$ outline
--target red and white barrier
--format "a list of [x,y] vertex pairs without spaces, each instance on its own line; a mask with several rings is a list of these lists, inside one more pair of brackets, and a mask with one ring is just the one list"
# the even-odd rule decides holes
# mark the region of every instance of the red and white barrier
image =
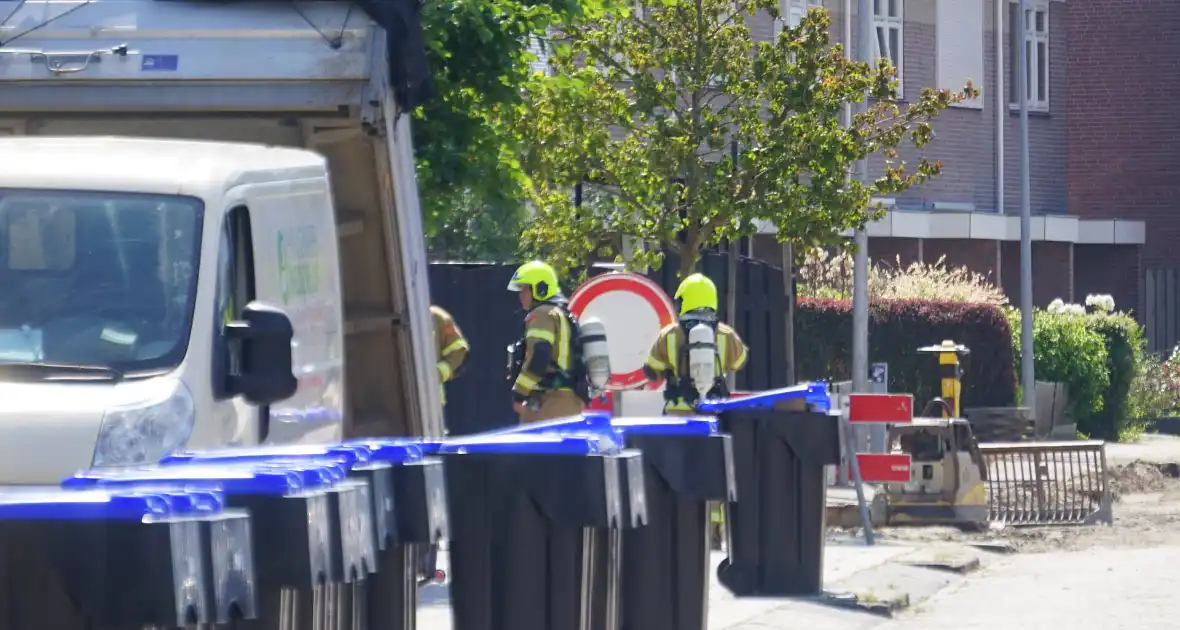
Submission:
[[[913,420],[913,396],[906,394],[851,394],[846,412],[850,424],[910,424]],[[910,480],[911,457],[907,454],[855,453],[862,482],[877,483],[904,483]],[[854,478],[850,464],[847,478]]]

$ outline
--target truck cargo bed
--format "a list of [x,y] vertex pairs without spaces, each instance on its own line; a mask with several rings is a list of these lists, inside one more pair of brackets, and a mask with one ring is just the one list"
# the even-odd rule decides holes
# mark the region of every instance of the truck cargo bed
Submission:
[[[0,10],[0,125],[0,134],[57,135],[116,135],[235,141],[310,148],[328,157],[337,214],[346,336],[347,435],[439,435],[442,425],[428,307],[427,264],[413,167],[408,116],[397,110],[388,86],[384,31],[346,2],[217,4],[139,0],[60,1],[30,0]],[[13,41],[9,38],[38,27]]]

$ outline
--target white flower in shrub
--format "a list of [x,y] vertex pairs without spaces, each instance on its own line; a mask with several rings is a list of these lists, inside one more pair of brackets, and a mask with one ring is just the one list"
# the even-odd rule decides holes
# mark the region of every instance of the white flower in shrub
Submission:
[[1046,310],[1050,313],[1059,313],[1064,311],[1065,304],[1061,298],[1054,299],[1048,306]]
[[1115,303],[1113,297],[1107,294],[1093,294],[1086,297],[1086,306],[1092,307],[1097,312],[1109,313],[1114,311]]
[[1062,308],[1061,312],[1071,314],[1080,315],[1084,315],[1086,311],[1085,307],[1080,304],[1065,304]]

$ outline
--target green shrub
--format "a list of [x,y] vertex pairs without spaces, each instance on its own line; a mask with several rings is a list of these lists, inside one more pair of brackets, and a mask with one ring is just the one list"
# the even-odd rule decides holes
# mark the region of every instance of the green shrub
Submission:
[[1115,313],[1097,312],[1086,317],[1089,327],[1103,337],[1107,353],[1106,369],[1109,377],[1109,385],[1103,397],[1103,408],[1092,417],[1092,426],[1097,427],[1091,435],[1109,439],[1118,439],[1128,432],[1134,433],[1142,430],[1143,425],[1136,422],[1129,408],[1129,398],[1133,382],[1138,372],[1143,369],[1143,330],[1136,320],[1126,313]]
[[[938,365],[935,356],[917,353],[917,348],[952,340],[968,347],[972,351],[964,362],[962,407],[1013,405],[1015,400],[1015,378],[1012,334],[1004,312],[995,305],[915,300],[872,301],[870,309],[869,362],[887,362],[889,366],[889,391],[913,393],[918,410],[939,393]],[[851,309],[848,301],[800,298],[796,312],[795,329],[796,372],[799,379],[849,380],[851,371]]]
[[[926,300],[988,304],[1002,306],[1008,303],[1007,296],[987,277],[964,266],[947,267],[944,256],[934,263],[915,262],[903,267],[899,257],[893,261],[871,260],[868,284],[870,298],[874,300]],[[798,270],[798,292],[803,297],[845,300],[851,298],[853,273],[853,258],[848,252],[839,252],[834,255],[822,249],[815,249],[806,255]]]
[[[1108,368],[1109,355],[1106,344],[1106,338],[1090,325],[1090,317],[1085,312],[1063,311],[1051,311],[1035,309],[1033,322],[1035,374],[1037,381],[1060,382],[1067,386],[1073,413],[1079,432],[1101,439],[1117,439],[1117,431],[1111,437],[1108,427],[1102,427],[1098,421],[1110,383]],[[1012,308],[1009,312],[1013,334],[1013,346],[1017,354],[1016,366],[1019,376],[1020,336],[1020,312]]]
[[1145,429],[1160,418],[1174,413],[1180,406],[1180,386],[1175,377],[1175,371],[1171,361],[1152,353],[1141,352],[1139,358],[1135,376],[1131,384],[1127,404],[1127,421],[1120,435],[1120,439],[1126,439]]

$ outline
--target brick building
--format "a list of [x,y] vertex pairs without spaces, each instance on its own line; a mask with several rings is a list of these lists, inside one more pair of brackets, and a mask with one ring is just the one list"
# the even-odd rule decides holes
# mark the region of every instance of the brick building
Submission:
[[[1160,348],[1180,341],[1180,247],[1171,245],[1180,235],[1180,171],[1180,142],[1176,141],[1180,118],[1170,112],[1172,78],[1180,78],[1180,0],[1027,0],[1026,24],[1033,243],[1034,301],[1042,306],[1057,298],[1080,301],[1089,293],[1112,293],[1120,309],[1135,309]],[[1020,293],[1020,120],[1014,78],[1018,78],[1019,8],[1016,0],[873,0],[875,55],[888,57],[899,70],[902,102],[928,87],[960,90],[970,80],[981,96],[946,110],[934,123],[936,138],[922,152],[944,164],[940,178],[881,202],[889,209],[886,218],[868,225],[870,257],[878,261],[933,262],[944,256],[950,266],[964,265],[991,276],[1015,302]],[[754,39],[770,40],[785,23],[797,23],[811,6],[822,6],[831,14],[834,40],[843,41],[846,2],[851,5],[853,56],[857,42],[856,0],[781,0],[779,21],[763,13],[748,20]],[[782,252],[769,230],[754,240],[753,254],[777,265]],[[875,175],[884,168],[880,159],[869,166]],[[901,150],[902,158],[915,159],[916,150]]]
[[[1117,53],[1143,60],[1153,53],[1129,44],[1151,31],[1152,11],[1143,11],[1131,25],[1114,5],[1152,5],[1180,17],[1180,0],[1028,0],[1031,196],[1035,301],[1041,306],[1056,298],[1083,300],[1086,293],[1111,293],[1122,308],[1140,305],[1140,248],[1146,237],[1142,217],[1159,222],[1167,206],[1166,185],[1180,186],[1180,177],[1166,178],[1169,152],[1180,152],[1160,125],[1139,127],[1133,135],[1121,130],[1137,124],[1126,117],[1133,110],[1144,122],[1159,114],[1150,103],[1169,98],[1163,89],[1127,108],[1125,101],[1096,98],[1091,108],[1079,107],[1074,96],[1079,74],[1083,92],[1098,96],[1120,75],[1126,90],[1146,91],[1150,72],[1121,76],[1126,64],[1090,76],[1088,66],[1108,63],[1107,51],[1094,48],[1089,29]],[[927,184],[882,202],[890,209],[886,218],[868,226],[870,256],[876,260],[933,261],[944,255],[950,265],[965,265],[992,276],[1013,299],[1019,295],[1020,182],[1019,115],[1012,79],[1017,69],[1012,25],[1019,11],[1016,2],[1007,0],[874,0],[875,54],[886,54],[900,70],[902,101],[926,87],[961,89],[969,80],[982,91],[979,98],[946,110],[935,122],[936,138],[923,153],[944,163],[943,175]],[[1119,145],[1134,145],[1140,137],[1154,138],[1154,170],[1138,171],[1144,179],[1160,186],[1140,191],[1140,205],[1123,205],[1116,194],[1129,184],[1104,168],[1102,147],[1110,147],[1108,136],[1121,138]],[[832,15],[837,40],[843,34],[844,0],[823,0],[823,5]],[[819,0],[782,0],[785,19],[795,19]],[[754,253],[773,261],[780,260],[772,235],[759,236]],[[1175,43],[1155,41],[1149,50],[1172,54],[1168,72],[1180,74]],[[1079,142],[1077,132],[1103,127],[1123,115],[1112,131]],[[755,20],[755,36],[770,37],[775,25],[767,16],[762,24]],[[1080,194],[1070,179],[1084,178],[1090,192]],[[1180,256],[1163,245],[1155,256]],[[1180,236],[1179,217],[1168,229]],[[1094,10],[1093,5],[1112,5],[1109,11]],[[853,39],[856,43],[856,22],[853,14]],[[902,157],[918,157],[912,149]]]
[[[1141,255],[1142,278],[1141,316],[1157,349],[1174,346],[1180,326],[1176,268],[1180,266],[1180,146],[1180,123],[1170,89],[1180,77],[1180,0],[1071,0],[1065,22],[1066,37],[1072,44],[1069,50],[1069,98],[1067,102],[1068,174],[1068,204],[1071,212],[1088,220],[1116,220],[1125,216],[1144,219],[1146,236]],[[1088,271],[1095,278],[1130,278],[1128,255],[1115,252],[1086,261]]]

